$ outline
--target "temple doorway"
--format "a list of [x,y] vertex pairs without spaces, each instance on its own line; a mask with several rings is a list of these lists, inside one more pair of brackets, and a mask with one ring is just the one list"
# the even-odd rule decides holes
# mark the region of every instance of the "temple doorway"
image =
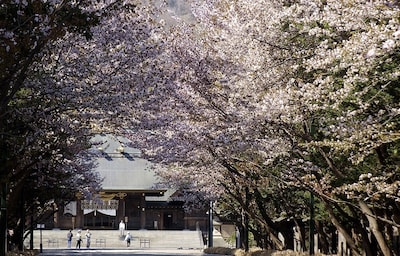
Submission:
[[173,217],[172,213],[164,213],[164,217],[163,219],[164,225],[164,229],[171,229],[173,226]]

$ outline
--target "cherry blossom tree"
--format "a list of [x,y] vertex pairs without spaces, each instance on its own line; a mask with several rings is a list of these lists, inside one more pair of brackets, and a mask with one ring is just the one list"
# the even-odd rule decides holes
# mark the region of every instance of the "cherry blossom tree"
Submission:
[[[280,90],[266,91],[267,83],[260,87],[253,80],[257,70],[254,61],[259,67],[263,61],[260,55],[260,59],[247,56],[248,50],[257,55],[254,43],[246,42],[234,46],[247,32],[245,26],[238,31],[223,30],[224,24],[208,24],[197,26],[181,24],[174,32],[169,48],[170,54],[168,58],[178,76],[168,84],[160,88],[154,88],[151,100],[140,108],[144,111],[149,111],[142,122],[144,130],[152,131],[142,135],[149,150],[144,151],[151,160],[164,164],[170,164],[172,170],[163,173],[169,183],[175,184],[180,182],[192,190],[194,185],[200,191],[208,191],[209,200],[213,200],[228,191],[238,190],[234,196],[241,201],[243,209],[248,210],[247,215],[254,215],[247,206],[246,189],[237,189],[242,186],[248,190],[256,190],[266,185],[267,178],[256,173],[262,168],[254,167],[269,163],[277,156],[287,151],[288,140],[277,135],[279,131],[273,128],[266,130],[265,120],[277,116],[284,100],[284,96],[279,100],[275,97],[259,97],[254,95],[268,93],[280,95]],[[199,18],[214,20],[218,17],[234,15],[233,10],[226,10],[221,3],[221,10],[228,13],[211,15],[218,10],[212,6],[204,16]],[[277,237],[277,232],[270,232],[277,246],[282,246]],[[260,177],[261,181],[250,180],[256,176]],[[136,133],[133,139],[138,139]],[[264,105],[259,103],[265,100]],[[227,18],[227,23],[232,22]],[[266,134],[271,135],[267,139]],[[183,179],[178,177],[189,177]]]
[[[134,1],[36,1],[9,1],[2,3],[0,12],[8,17],[1,21],[1,80],[2,88],[0,97],[1,145],[1,174],[2,202],[21,201],[22,208],[8,206],[9,223],[14,226],[21,223],[16,240],[21,246],[25,222],[21,220],[26,210],[40,218],[47,210],[54,211],[61,200],[71,199],[79,192],[88,196],[99,189],[101,180],[92,171],[93,166],[86,151],[90,146],[90,137],[95,133],[112,131],[129,123],[135,123],[135,105],[142,92],[134,86],[156,80],[161,76],[151,75],[150,60],[159,53],[159,44],[155,32],[160,26],[156,20],[157,14],[156,8],[148,3],[142,5]],[[2,222],[1,227],[5,229],[5,212],[1,212]],[[49,189],[55,193],[42,193]]]
[[[370,229],[376,240],[383,255],[391,255],[387,237],[392,234],[383,235],[383,230],[377,229],[378,225],[386,225],[390,231],[397,224],[385,216],[397,215],[387,203],[395,205],[398,192],[397,168],[393,166],[397,158],[393,152],[397,145],[398,116],[397,85],[396,36],[399,26],[397,19],[399,12],[398,6],[382,2],[367,3],[363,1],[357,2],[306,2],[297,3],[289,8],[286,20],[290,29],[283,35],[292,38],[288,41],[301,55],[301,62],[294,66],[300,75],[293,80],[298,88],[298,98],[305,104],[308,114],[309,125],[308,134],[308,151],[316,149],[323,162],[314,162],[317,167],[311,180],[313,189],[326,204],[327,209],[334,221],[335,226],[343,233],[354,252],[362,245],[369,255],[375,255],[371,248],[364,244],[371,242],[367,237],[365,230]],[[354,223],[366,219],[352,226],[363,237],[360,241],[350,237],[351,228],[346,223]],[[348,207],[351,210],[337,219],[330,205],[336,210]],[[375,176],[370,180],[365,180],[364,175]],[[303,46],[305,42],[312,46],[308,49]],[[382,191],[384,195],[376,190]]]
[[[89,26],[96,23],[96,17],[89,13],[83,13],[78,2],[58,1],[6,1],[1,3],[0,13],[2,14],[0,51],[1,61],[0,69],[2,89],[0,94],[1,150],[1,199],[2,203],[1,224],[1,254],[4,255],[5,249],[6,219],[5,202],[20,201],[19,205],[24,206],[26,201],[21,201],[22,194],[20,189],[27,185],[26,181],[33,175],[49,182],[49,174],[44,169],[49,167],[53,161],[53,166],[60,164],[60,152],[56,145],[60,139],[54,140],[59,135],[60,130],[48,128],[56,123],[61,124],[66,120],[57,114],[58,119],[51,120],[46,116],[54,113],[54,106],[48,105],[46,110],[44,106],[49,102],[42,102],[29,91],[25,82],[34,63],[39,59],[48,42],[62,36],[68,31],[84,34],[90,37]],[[16,224],[20,215],[25,209],[14,210],[11,206],[8,215]],[[79,151],[68,150],[72,154],[79,153]],[[64,131],[64,138],[71,131]],[[22,238],[18,242],[22,247]],[[35,107],[34,103],[43,104]],[[70,175],[75,175],[71,168]],[[34,180],[35,186],[38,185],[38,181]],[[27,107],[27,102],[33,104]],[[18,223],[25,223],[20,219]],[[66,182],[72,181],[70,177]],[[33,112],[27,111],[28,107]]]
[[[10,16],[0,29],[2,38],[0,54],[5,59],[0,63],[2,87],[0,111],[2,151],[13,148],[10,154],[2,154],[2,184],[16,183],[24,179],[42,179],[50,168],[78,173],[82,165],[73,165],[73,155],[79,155],[86,146],[87,138],[94,132],[123,132],[142,149],[148,158],[161,166],[159,173],[169,185],[182,188],[194,206],[208,201],[233,202],[230,208],[240,205],[241,209],[233,214],[242,218],[243,227],[256,232],[261,227],[271,238],[273,248],[284,248],[278,237],[280,229],[272,219],[283,214],[297,220],[307,213],[307,207],[295,207],[310,194],[314,195],[322,209],[317,213],[342,233],[355,256],[365,250],[368,255],[392,253],[388,242],[392,233],[388,231],[398,226],[398,112],[398,63],[399,11],[397,3],[381,1],[320,1],[316,0],[282,1],[246,0],[224,1],[190,1],[194,19],[187,23],[178,18],[175,23],[163,26],[153,5],[140,5],[133,1],[9,1],[1,5],[1,12]],[[21,163],[11,162],[19,153],[24,153]],[[371,234],[377,242],[379,250],[375,251]],[[3,187],[3,200],[7,190]]]
[[[354,254],[359,254],[363,248],[370,255],[376,254],[366,231],[371,229],[383,255],[390,255],[388,240],[391,234],[377,228],[382,223],[390,230],[399,225],[386,215],[397,219],[398,181],[397,159],[398,133],[397,68],[398,6],[384,1],[295,1],[291,2],[255,1],[196,1],[192,6],[197,23],[177,25],[171,41],[169,60],[177,75],[175,79],[161,88],[154,88],[149,105],[143,104],[143,110],[148,111],[143,123],[144,128],[152,131],[144,135],[148,156],[153,160],[170,166],[170,170],[160,174],[176,184],[181,174],[186,187],[188,182],[202,191],[211,191],[210,198],[227,194],[236,186],[259,188],[269,183],[257,184],[255,180],[275,178],[287,188],[293,187],[309,191],[318,198],[333,225],[344,235]],[[240,181],[226,178],[235,175],[246,177]],[[351,232],[356,232],[360,238],[351,237]],[[198,174],[204,170],[208,175]]]

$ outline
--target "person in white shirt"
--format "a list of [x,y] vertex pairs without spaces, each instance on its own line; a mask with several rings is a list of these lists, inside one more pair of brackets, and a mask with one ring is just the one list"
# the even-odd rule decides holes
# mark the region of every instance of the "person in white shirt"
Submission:
[[127,243],[127,247],[130,247],[130,245],[132,237],[130,234],[130,232],[127,232],[127,234],[125,238],[125,240]]
[[120,236],[123,237],[124,236],[125,224],[122,219],[119,224]]
[[81,240],[82,242],[81,234],[81,230],[78,230],[76,237],[77,242],[76,244],[76,248],[80,249],[81,247]]
[[90,246],[91,238],[91,234],[89,229],[87,229],[87,231],[85,235],[86,237],[86,247],[89,248]]

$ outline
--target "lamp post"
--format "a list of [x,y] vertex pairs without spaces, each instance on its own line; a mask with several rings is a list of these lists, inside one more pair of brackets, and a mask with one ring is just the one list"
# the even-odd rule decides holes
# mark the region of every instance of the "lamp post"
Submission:
[[315,252],[314,251],[314,214],[314,196],[312,192],[310,190],[310,219],[309,228],[310,226],[309,235],[309,240],[310,238],[309,245],[309,255],[312,256],[313,256]]
[[[310,256],[314,256],[314,229],[315,231],[314,222],[314,195],[312,189],[310,191],[310,213],[309,232],[309,254]],[[306,122],[306,127],[312,140],[315,133],[314,119],[312,118],[310,118],[308,125]],[[312,178],[312,174],[310,170],[310,179]]]
[[45,224],[37,224],[37,227],[40,231],[40,253],[44,252],[43,251],[42,236],[42,231],[45,227]]
[[213,247],[213,203],[214,202],[210,201],[208,219],[209,224],[208,231],[208,246],[209,248]]

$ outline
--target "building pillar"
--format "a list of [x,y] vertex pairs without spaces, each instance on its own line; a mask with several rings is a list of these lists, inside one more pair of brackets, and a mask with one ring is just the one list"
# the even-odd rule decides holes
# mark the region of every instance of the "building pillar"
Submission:
[[185,230],[189,229],[188,226],[188,217],[186,212],[184,212],[184,228]]
[[127,193],[123,192],[119,192],[116,194],[115,195],[118,200],[118,205],[116,209],[117,210],[116,219],[116,223],[114,223],[115,227],[112,228],[118,228],[118,226],[121,220],[125,223],[125,229],[128,229],[128,221],[129,221],[126,210],[126,201]]
[[84,212],[82,208],[81,200],[77,200],[77,214],[74,220],[75,220],[75,228],[82,229],[83,225]]
[[125,223],[125,227],[127,230],[127,227],[125,221],[126,213],[125,206],[125,199],[119,199],[118,204],[117,212],[116,217],[116,222],[115,224],[117,229],[119,224],[121,220],[122,221]]
[[160,218],[159,216],[160,221],[159,226],[161,230],[165,230],[164,217],[165,211],[164,209],[160,209]]
[[141,208],[140,211],[140,227],[141,229],[145,229],[146,225],[146,206],[145,195],[146,194],[142,193],[140,207]]
[[53,227],[55,228],[59,228],[59,221],[58,223],[59,218],[59,214],[58,207],[56,203],[54,203],[54,204],[53,208],[54,206],[53,221]]
[[73,217],[73,222],[74,228],[79,228],[80,230],[83,226],[84,212],[81,199],[82,201],[84,198],[83,193],[79,192],[77,192],[75,196],[76,196],[76,215],[74,219]]

